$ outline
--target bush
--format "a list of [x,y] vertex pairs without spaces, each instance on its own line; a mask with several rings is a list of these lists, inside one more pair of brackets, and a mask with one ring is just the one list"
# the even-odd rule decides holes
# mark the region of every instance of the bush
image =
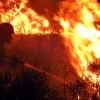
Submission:
[[46,96],[47,97],[48,97],[47,95],[49,90],[48,86],[48,82],[47,77],[45,73],[42,73],[31,70],[26,70],[28,71],[22,71],[21,74],[16,76],[12,82],[11,78],[11,74],[8,72],[3,75],[1,75],[0,80],[0,98],[1,96],[0,100],[17,100],[15,99],[22,100],[44,100]]

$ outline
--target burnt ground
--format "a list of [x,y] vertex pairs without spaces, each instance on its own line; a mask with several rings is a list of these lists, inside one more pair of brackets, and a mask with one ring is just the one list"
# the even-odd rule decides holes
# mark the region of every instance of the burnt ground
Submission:
[[[76,77],[75,70],[74,72],[72,65],[71,67],[70,61],[68,57],[68,52],[65,47],[64,45],[63,38],[60,36],[53,34],[43,35],[39,34],[31,35],[19,35],[17,34],[13,36],[14,40],[10,43],[12,44],[7,44],[5,45],[5,49],[6,55],[11,56],[16,55],[18,58],[19,59],[23,60],[28,63],[39,68],[41,68],[48,71],[53,74],[61,77],[64,78],[64,77],[69,70],[70,72],[66,77],[66,81],[71,81],[76,78],[75,75]],[[11,69],[14,75],[15,71],[19,71],[21,66],[15,68],[5,67],[1,67],[1,71],[3,68],[3,71],[10,68],[10,71]]]

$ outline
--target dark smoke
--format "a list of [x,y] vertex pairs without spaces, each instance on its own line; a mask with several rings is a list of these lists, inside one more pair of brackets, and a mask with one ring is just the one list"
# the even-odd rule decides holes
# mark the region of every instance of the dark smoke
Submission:
[[98,3],[100,3],[100,0],[97,0]]
[[44,16],[49,22],[50,23],[50,27],[51,27],[55,30],[60,30],[58,29],[62,28],[58,22],[53,19],[54,15],[58,15],[57,14],[60,8],[59,7],[60,2],[64,1],[66,0],[29,0],[29,3],[28,1],[27,6],[31,8],[40,15]]

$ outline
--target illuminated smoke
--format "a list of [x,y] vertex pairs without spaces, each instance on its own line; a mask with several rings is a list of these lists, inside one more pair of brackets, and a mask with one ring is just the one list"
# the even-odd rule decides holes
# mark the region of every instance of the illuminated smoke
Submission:
[[27,6],[31,8],[40,15],[45,17],[49,22],[50,23],[50,27],[55,30],[63,29],[62,28],[62,27],[59,22],[54,19],[54,17],[55,15],[60,16],[58,15],[59,9],[60,11],[59,5],[61,1],[66,1],[64,0],[38,0],[40,1],[36,0],[29,0],[27,4]]

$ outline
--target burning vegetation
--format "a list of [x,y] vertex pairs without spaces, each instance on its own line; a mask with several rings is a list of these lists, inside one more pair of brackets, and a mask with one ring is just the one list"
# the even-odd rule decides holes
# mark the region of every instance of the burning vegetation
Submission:
[[88,78],[92,83],[99,82],[100,82],[100,75],[98,75],[98,71],[99,69],[100,63],[92,63],[95,61],[100,58],[100,1],[94,0],[67,0],[39,0],[40,3],[38,3],[38,0],[0,0],[0,22],[10,22],[14,27],[15,33],[18,34],[35,34],[39,33],[43,34],[60,33],[60,34],[63,38],[66,47],[69,51],[70,61],[72,65],[75,69],[80,77],[85,80]]
[[[47,20],[42,16],[39,16],[35,11],[30,8],[29,9],[26,5],[27,1],[25,0],[21,1],[23,0],[15,0],[17,1],[11,0],[4,0],[6,1],[1,1],[0,4],[0,22],[4,22],[6,21],[11,23],[14,27],[15,33],[19,34],[23,33],[25,34],[32,33],[32,34],[40,32],[46,30],[47,27],[48,29],[49,24]],[[49,32],[49,29],[48,30]]]

